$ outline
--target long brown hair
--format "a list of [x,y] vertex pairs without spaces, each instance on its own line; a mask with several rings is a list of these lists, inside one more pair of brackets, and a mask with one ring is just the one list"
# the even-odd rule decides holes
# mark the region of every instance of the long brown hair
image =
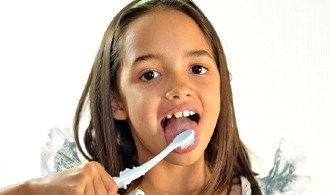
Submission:
[[[98,51],[91,71],[77,108],[74,123],[74,129],[75,137],[79,149],[87,159],[97,161],[102,164],[111,175],[116,176],[125,168],[138,165],[132,157],[136,155],[136,150],[130,130],[126,122],[115,120],[112,115],[111,102],[111,98],[112,93],[118,93],[116,81],[116,71],[119,64],[122,50],[121,41],[130,23],[145,14],[157,8],[174,9],[182,12],[193,18],[204,34],[212,50],[219,70],[221,82],[220,90],[221,96],[221,106],[220,113],[214,133],[205,152],[205,158],[211,170],[212,174],[210,180],[201,193],[208,193],[219,194],[225,190],[229,193],[234,177],[238,175],[246,177],[251,184],[252,194],[261,194],[258,184],[254,177],[255,175],[252,170],[246,149],[239,137],[234,110],[233,100],[230,82],[230,76],[224,52],[219,38],[211,23],[193,1],[189,0],[159,0],[139,1],[132,2],[123,8],[115,17],[110,24],[104,35],[101,45]],[[83,108],[88,103],[90,110],[90,122],[84,136],[84,141],[88,154],[84,153],[79,138],[79,130],[80,122],[83,112]]]

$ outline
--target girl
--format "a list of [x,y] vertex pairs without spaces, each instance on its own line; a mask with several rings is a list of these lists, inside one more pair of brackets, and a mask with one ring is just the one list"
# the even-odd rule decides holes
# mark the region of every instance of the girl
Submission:
[[[214,28],[199,8],[191,0],[143,0],[132,2],[122,9],[113,20],[105,33],[77,109],[74,124],[74,130],[78,148],[91,162],[83,166],[64,171],[47,177],[28,181],[2,190],[1,194],[93,194],[200,194],[262,194],[254,177],[246,150],[238,135],[230,83],[230,77],[221,43]],[[196,143],[184,150],[176,149],[142,177],[131,184],[127,190],[119,190],[112,176],[117,176],[121,170],[142,164],[159,154],[180,132],[186,129],[194,129]],[[80,122],[84,106],[88,103],[90,110],[90,122],[85,134],[84,140],[88,154],[84,153],[78,138]]]

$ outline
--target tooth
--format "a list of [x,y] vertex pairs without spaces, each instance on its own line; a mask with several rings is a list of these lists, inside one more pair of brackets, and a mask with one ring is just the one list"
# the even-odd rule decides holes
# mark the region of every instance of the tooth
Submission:
[[167,115],[166,118],[169,119],[173,116],[171,115]]
[[189,115],[194,115],[196,113],[193,111],[189,111]]
[[183,114],[180,110],[179,112],[174,113],[175,118],[181,118]]
[[189,111],[183,111],[183,115],[184,117],[188,117],[189,115]]

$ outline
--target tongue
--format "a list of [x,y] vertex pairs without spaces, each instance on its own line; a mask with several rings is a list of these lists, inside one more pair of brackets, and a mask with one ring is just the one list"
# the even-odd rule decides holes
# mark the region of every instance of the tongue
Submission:
[[195,121],[191,120],[188,118],[184,117],[177,119],[172,117],[167,123],[166,127],[164,129],[165,133],[165,137],[168,144],[170,144],[177,135],[183,131],[189,129],[194,129],[194,126],[195,128],[197,124]]

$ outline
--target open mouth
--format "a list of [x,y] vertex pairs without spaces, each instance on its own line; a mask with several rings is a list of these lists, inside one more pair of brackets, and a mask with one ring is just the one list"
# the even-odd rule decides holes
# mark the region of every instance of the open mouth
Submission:
[[198,123],[200,119],[200,118],[199,114],[196,113],[192,111],[181,111],[177,112],[171,115],[168,115],[161,120],[161,125],[164,130],[168,124],[168,122],[172,119],[180,119],[184,117],[185,118],[187,118],[197,123],[198,125]]

